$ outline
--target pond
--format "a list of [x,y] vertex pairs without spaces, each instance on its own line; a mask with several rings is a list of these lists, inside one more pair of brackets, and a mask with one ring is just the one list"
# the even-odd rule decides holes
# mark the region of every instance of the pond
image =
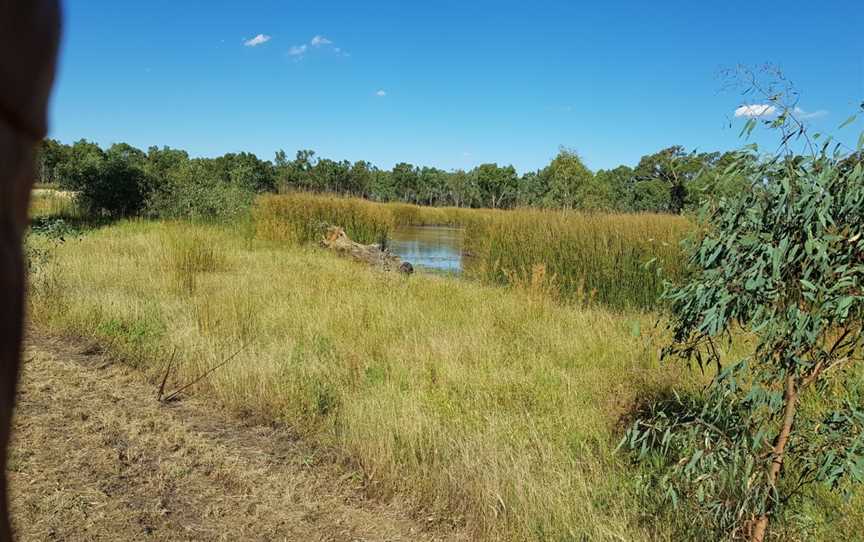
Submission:
[[463,229],[459,228],[436,226],[412,226],[397,228],[387,243],[391,252],[420,270],[459,274],[462,270]]

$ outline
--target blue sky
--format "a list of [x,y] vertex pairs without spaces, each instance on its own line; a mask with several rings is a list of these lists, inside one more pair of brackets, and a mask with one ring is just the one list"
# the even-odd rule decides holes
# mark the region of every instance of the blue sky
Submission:
[[57,90],[52,104],[52,136],[68,143],[84,137],[104,145],[122,141],[144,148],[154,144],[182,148],[199,157],[245,150],[271,160],[275,151],[308,148],[333,159],[366,159],[385,169],[400,161],[445,168],[469,168],[484,162],[512,164],[522,171],[543,167],[562,145],[577,150],[592,170],[636,163],[641,156],[676,143],[698,150],[721,150],[739,146],[740,119],[732,117],[743,97],[724,90],[718,70],[740,64],[776,63],[795,83],[814,131],[832,132],[852,145],[862,124],[835,132],[864,98],[864,11],[856,1],[758,3],[724,2],[508,1],[382,1],[378,2],[167,0],[146,1],[67,0],[65,35]]

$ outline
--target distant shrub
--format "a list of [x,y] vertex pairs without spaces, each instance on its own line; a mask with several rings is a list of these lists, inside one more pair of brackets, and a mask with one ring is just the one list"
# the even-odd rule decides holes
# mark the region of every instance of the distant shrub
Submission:
[[76,192],[76,200],[83,210],[91,215],[124,216],[137,214],[144,206],[148,190],[148,185],[143,166],[144,162],[144,153],[132,147],[124,144],[114,145],[106,151],[91,143],[83,140],[74,144],[70,149],[70,158],[56,167],[62,186]]
[[179,218],[195,220],[209,220],[234,218],[246,212],[254,198],[254,191],[248,187],[225,182],[215,176],[203,163],[196,161],[189,161],[170,171],[166,175],[153,190],[146,205],[146,213],[151,216],[166,218]]

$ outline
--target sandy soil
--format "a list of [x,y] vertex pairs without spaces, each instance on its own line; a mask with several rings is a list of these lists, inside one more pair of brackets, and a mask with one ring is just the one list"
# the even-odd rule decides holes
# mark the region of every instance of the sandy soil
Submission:
[[414,517],[398,502],[383,503],[364,498],[362,478],[288,435],[281,428],[247,423],[193,398],[167,404],[157,402],[156,391],[131,370],[104,357],[96,347],[31,333],[25,358],[9,468],[13,519],[19,540],[274,540],[319,541],[409,541],[464,540],[464,536],[432,518]]

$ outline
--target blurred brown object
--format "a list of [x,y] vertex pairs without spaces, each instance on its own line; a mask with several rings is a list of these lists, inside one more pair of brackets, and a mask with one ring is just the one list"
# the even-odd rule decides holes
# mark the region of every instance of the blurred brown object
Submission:
[[6,490],[6,466],[11,417],[14,405],[22,341],[25,274],[21,243],[27,220],[27,212],[34,174],[33,169],[34,152],[37,144],[47,134],[47,102],[53,85],[60,31],[60,12],[57,0],[0,0],[0,304],[0,433],[0,460],[4,468],[0,481],[0,542],[11,540]]

